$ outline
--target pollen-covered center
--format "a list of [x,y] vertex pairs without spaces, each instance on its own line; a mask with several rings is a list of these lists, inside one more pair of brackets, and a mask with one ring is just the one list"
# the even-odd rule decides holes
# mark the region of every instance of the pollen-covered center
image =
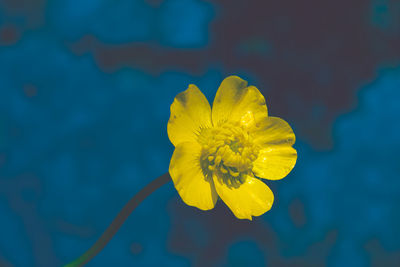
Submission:
[[211,178],[214,172],[220,180],[221,179],[229,186],[238,186],[244,182],[245,175],[249,175],[251,173],[253,166],[253,162],[257,157],[259,152],[259,148],[253,144],[252,139],[246,129],[238,124],[228,123],[221,126],[202,130],[199,134],[198,138],[199,142],[202,146],[201,160],[201,166],[206,177]]

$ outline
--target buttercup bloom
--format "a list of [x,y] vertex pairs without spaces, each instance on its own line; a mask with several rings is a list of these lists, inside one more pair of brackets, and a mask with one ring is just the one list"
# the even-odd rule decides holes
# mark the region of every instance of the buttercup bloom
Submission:
[[255,86],[247,86],[247,82],[236,76],[230,76],[223,80],[216,94],[213,105],[212,110],[206,98],[195,85],[189,85],[187,90],[177,95],[171,107],[171,113],[168,125],[168,135],[175,148],[170,164],[169,171],[175,187],[182,199],[187,205],[194,206],[202,210],[208,210],[214,207],[219,196],[232,211],[237,218],[252,220],[252,216],[260,216],[270,209],[274,200],[273,192],[259,178],[274,180],[282,179],[292,170],[296,162],[297,156],[296,150],[292,146],[295,142],[295,136],[290,126],[282,119],[275,117],[269,117],[264,97]]

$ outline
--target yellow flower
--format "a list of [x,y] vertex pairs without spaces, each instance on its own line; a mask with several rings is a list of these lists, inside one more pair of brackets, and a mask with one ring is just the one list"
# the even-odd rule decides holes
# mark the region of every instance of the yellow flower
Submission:
[[215,97],[212,110],[206,98],[196,86],[191,84],[186,91],[179,93],[171,106],[171,113],[168,125],[168,135],[175,148],[169,167],[169,172],[176,188],[183,201],[188,205],[196,207],[202,210],[208,210],[214,207],[219,196],[232,211],[237,218],[252,220],[252,216],[259,216],[270,210],[273,203],[274,197],[272,192],[267,185],[258,178],[276,180],[284,178],[294,167],[297,157],[296,151],[292,146],[295,142],[295,136],[290,126],[282,119],[275,117],[269,117],[264,97],[255,86],[247,86],[247,82],[236,76],[230,76],[223,80]]

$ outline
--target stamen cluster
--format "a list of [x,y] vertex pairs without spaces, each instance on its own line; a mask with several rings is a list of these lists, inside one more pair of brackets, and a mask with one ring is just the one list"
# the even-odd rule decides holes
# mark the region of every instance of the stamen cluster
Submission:
[[259,148],[253,143],[248,131],[238,123],[226,123],[221,126],[207,129],[202,129],[198,136],[199,143],[202,145],[201,159],[200,160],[202,169],[206,177],[211,178],[212,174],[216,174],[219,179],[222,179],[229,186],[237,187],[244,182],[244,176],[252,173],[253,163],[257,158],[259,153]]

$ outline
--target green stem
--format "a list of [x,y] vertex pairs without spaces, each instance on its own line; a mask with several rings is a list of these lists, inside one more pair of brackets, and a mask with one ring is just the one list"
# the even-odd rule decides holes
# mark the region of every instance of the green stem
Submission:
[[135,195],[129,201],[123,208],[110,225],[102,235],[91,248],[78,258],[70,263],[63,267],[72,267],[83,266],[89,262],[93,258],[103,249],[116,233],[125,221],[137,206],[152,193],[163,185],[171,180],[169,173],[166,173],[151,182]]

